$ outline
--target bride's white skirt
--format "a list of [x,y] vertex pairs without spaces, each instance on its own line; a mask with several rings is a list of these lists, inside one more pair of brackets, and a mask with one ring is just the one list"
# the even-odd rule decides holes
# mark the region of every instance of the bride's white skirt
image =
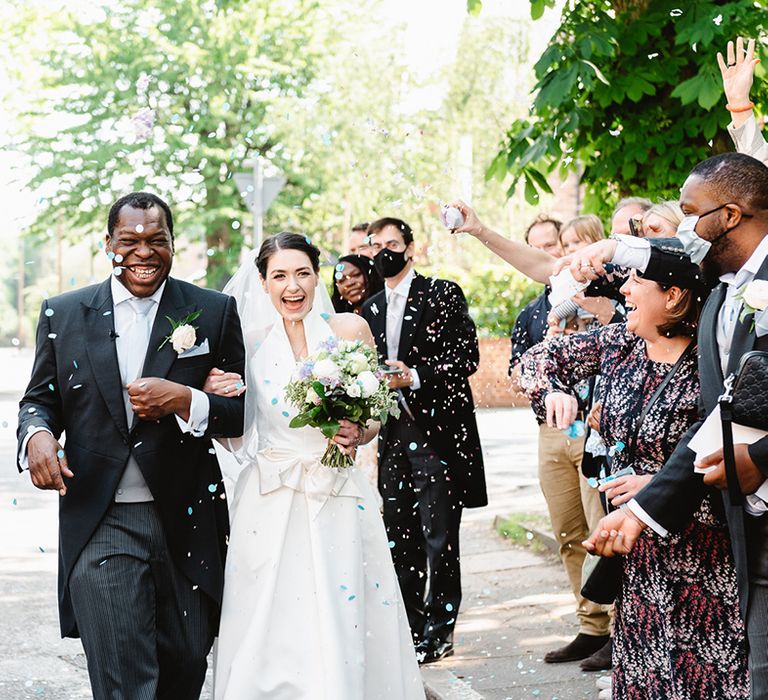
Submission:
[[365,475],[354,469],[334,471],[319,464],[317,458],[269,448],[258,455],[258,464],[245,468],[238,481],[227,562],[222,617],[215,664],[215,700],[294,700],[301,697],[322,700],[411,700],[425,696],[384,528],[375,499]]

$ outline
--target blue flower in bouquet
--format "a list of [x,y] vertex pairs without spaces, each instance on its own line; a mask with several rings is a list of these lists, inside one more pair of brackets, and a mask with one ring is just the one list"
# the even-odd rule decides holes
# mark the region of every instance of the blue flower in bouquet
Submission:
[[353,463],[351,457],[341,451],[333,440],[340,427],[339,421],[346,420],[364,427],[373,419],[384,423],[390,415],[398,415],[396,392],[390,391],[387,383],[379,371],[376,352],[359,341],[349,341],[336,338],[330,338],[319,345],[319,349],[303,362],[298,364],[292,382],[285,388],[286,400],[298,409],[298,414],[290,421],[290,426],[296,428],[307,426],[320,429],[330,442],[321,462],[329,467],[347,467]]

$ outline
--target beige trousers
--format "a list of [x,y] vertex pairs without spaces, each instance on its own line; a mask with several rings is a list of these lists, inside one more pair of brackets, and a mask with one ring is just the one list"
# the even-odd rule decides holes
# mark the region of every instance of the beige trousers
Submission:
[[539,430],[539,475],[540,485],[547,504],[554,534],[560,548],[560,555],[576,600],[580,632],[591,635],[604,635],[609,633],[610,621],[609,611],[611,607],[597,604],[583,598],[580,593],[582,585],[582,567],[585,557],[585,551],[581,543],[593,531],[604,514],[597,490],[588,486],[580,470],[584,444],[584,438],[574,439],[567,437],[564,431],[541,424]]

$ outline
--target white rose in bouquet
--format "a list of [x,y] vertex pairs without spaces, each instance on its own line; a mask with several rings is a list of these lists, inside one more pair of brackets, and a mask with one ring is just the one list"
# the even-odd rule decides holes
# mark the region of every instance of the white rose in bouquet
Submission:
[[345,390],[347,395],[352,398],[358,398],[362,396],[362,388],[359,382],[355,381],[346,387]]
[[312,372],[313,376],[320,381],[335,382],[340,379],[341,371],[339,367],[330,359],[325,358],[321,360],[314,365]]
[[307,391],[305,401],[306,404],[312,404],[316,406],[322,404],[322,399],[315,391],[311,386]]
[[768,307],[768,281],[764,280],[755,280],[748,284],[743,293],[742,298],[745,304],[757,311],[761,311]]
[[361,353],[355,352],[350,354],[347,360],[347,367],[351,373],[357,375],[369,369],[369,364],[367,358]]
[[361,388],[362,397],[367,398],[373,395],[379,389],[379,381],[370,369],[361,373],[358,377],[357,382]]
[[179,354],[193,347],[195,343],[196,337],[195,327],[186,324],[178,326],[174,329],[170,337],[171,343],[175,351]]

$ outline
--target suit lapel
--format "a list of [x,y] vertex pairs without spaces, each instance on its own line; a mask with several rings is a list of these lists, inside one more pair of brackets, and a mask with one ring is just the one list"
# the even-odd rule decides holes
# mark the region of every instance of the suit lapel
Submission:
[[387,355],[386,332],[386,313],[387,309],[386,294],[384,289],[373,296],[370,301],[370,326],[376,345],[380,357],[386,359]]
[[87,341],[85,345],[87,354],[92,367],[97,387],[107,407],[110,414],[121,433],[127,438],[128,432],[122,385],[115,340],[113,304],[109,278],[98,287],[90,303],[83,305],[84,335]]
[[[756,339],[756,335],[754,325],[754,314],[749,314],[744,317],[739,319],[734,330],[734,336],[732,341],[727,370],[729,375],[737,371],[742,357],[746,353],[754,349]],[[754,278],[756,280],[764,280],[768,279],[768,258],[765,259]]]
[[398,359],[405,361],[411,351],[413,339],[416,329],[421,318],[426,297],[426,291],[428,286],[428,282],[426,278],[417,273],[412,282],[406,302],[403,317],[398,347]]
[[723,382],[723,377],[717,340],[717,326],[719,312],[725,298],[726,288],[725,283],[720,283],[710,294],[702,312],[698,337],[699,366],[705,405],[708,412],[713,409],[722,390]]
[[[166,284],[152,328],[142,371],[142,376],[165,378],[178,355],[169,342],[165,343],[159,351],[158,349],[168,335],[173,331],[168,318],[179,321],[198,309],[194,303],[189,303],[184,297],[181,287],[175,279],[169,277]],[[199,336],[196,342],[200,342]]]

